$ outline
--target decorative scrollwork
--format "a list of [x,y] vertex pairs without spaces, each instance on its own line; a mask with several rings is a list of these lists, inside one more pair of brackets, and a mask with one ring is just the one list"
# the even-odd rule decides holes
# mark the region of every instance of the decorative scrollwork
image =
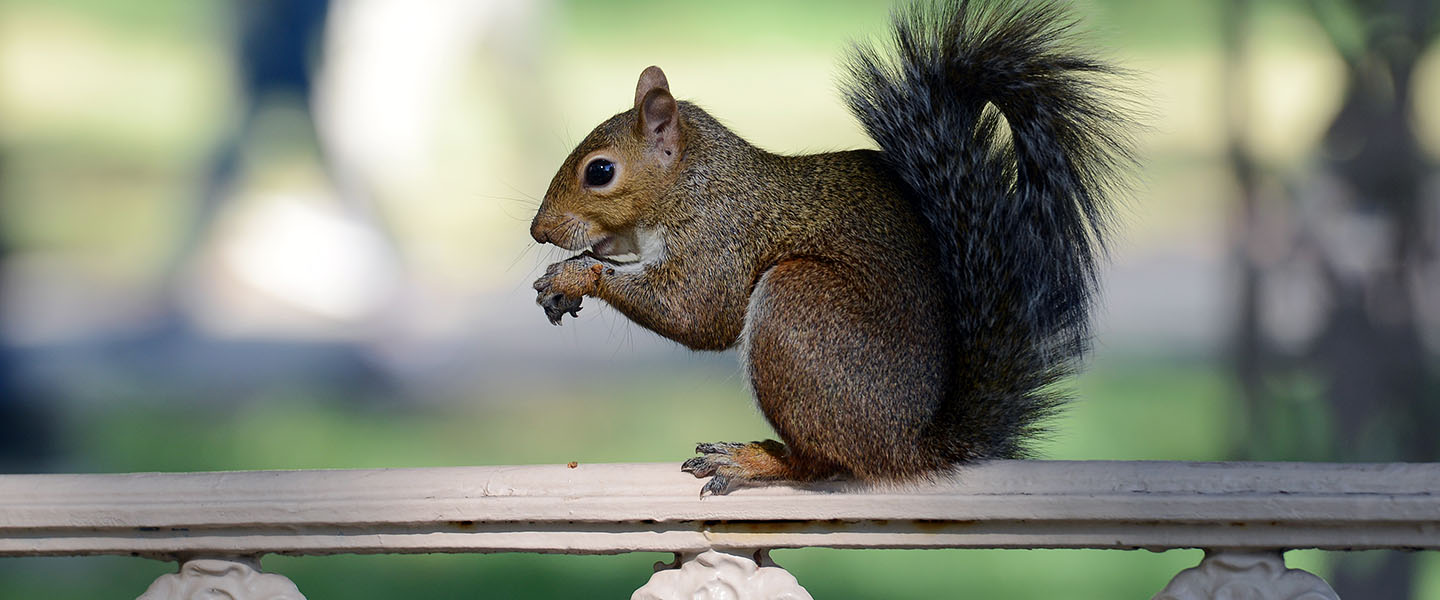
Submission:
[[1332,588],[1321,578],[1303,570],[1286,568],[1281,552],[1207,552],[1200,565],[1181,571],[1153,600],[1340,600]]
[[763,566],[749,556],[710,550],[693,557],[681,557],[682,566],[678,569],[661,570],[654,574],[647,584],[632,594],[632,600],[812,600],[811,596],[790,573],[770,562],[762,554],[760,561],[770,564]]
[[196,559],[185,562],[177,573],[162,575],[136,600],[306,600],[292,581],[282,575],[262,573],[258,569],[258,563],[239,559]]

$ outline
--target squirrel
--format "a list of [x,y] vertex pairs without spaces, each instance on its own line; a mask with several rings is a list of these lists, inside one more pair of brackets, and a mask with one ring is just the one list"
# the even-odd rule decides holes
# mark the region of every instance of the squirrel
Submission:
[[641,72],[631,108],[601,123],[574,149],[556,173],[530,226],[533,239],[582,253],[549,266],[533,287],[550,322],[578,314],[583,296],[599,298],[645,328],[698,351],[736,348],[755,401],[782,441],[701,444],[681,469],[707,481],[700,494],[721,495],[745,485],[851,478],[871,483],[929,480],[967,462],[1031,456],[1030,444],[1070,397],[1057,383],[1075,371],[1090,342],[1089,314],[1098,284],[1097,267],[1127,167],[1134,163],[1127,110],[1113,96],[1126,72],[1074,48],[1071,17],[1054,2],[964,2],[903,7],[893,15],[893,58],[869,46],[856,45],[842,91],[849,107],[879,148],[805,155],[775,155],[745,141],[695,104],[673,98],[665,73],[653,65]]

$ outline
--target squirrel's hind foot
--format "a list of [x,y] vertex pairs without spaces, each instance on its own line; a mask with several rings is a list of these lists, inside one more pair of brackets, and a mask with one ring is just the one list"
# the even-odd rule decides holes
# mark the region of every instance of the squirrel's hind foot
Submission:
[[766,440],[747,443],[723,442],[698,444],[695,451],[701,455],[685,461],[682,465],[682,471],[692,473],[696,478],[712,477],[701,489],[700,495],[724,495],[735,489],[760,482],[776,482],[797,479],[789,462],[790,454],[786,445],[774,440]]

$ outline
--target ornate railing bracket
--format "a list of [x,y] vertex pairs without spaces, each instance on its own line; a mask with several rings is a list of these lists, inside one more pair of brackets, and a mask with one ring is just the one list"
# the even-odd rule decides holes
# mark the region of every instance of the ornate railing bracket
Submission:
[[680,567],[658,570],[646,584],[632,595],[632,600],[810,600],[811,596],[791,574],[771,562],[764,550],[748,553],[725,550],[708,550],[697,555],[679,556]]
[[1332,588],[1318,576],[1302,570],[1287,568],[1281,550],[1266,552],[1207,551],[1200,565],[1181,571],[1153,600],[1208,600],[1229,598],[1251,600],[1340,600]]
[[284,576],[260,572],[258,559],[233,557],[229,558],[199,558],[187,560],[182,563],[178,572],[160,576],[137,600],[213,600],[219,598],[230,600],[306,600],[294,583]]

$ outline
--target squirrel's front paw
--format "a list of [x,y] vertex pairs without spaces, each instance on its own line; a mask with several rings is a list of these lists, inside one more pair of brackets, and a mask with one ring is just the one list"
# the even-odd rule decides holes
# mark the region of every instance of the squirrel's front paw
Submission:
[[550,265],[543,276],[534,282],[533,287],[537,292],[536,302],[542,307],[551,323],[560,326],[562,317],[567,313],[575,317],[581,309],[582,298],[587,295],[593,295],[597,292],[600,276],[604,269],[604,265],[588,257],[578,257]]

